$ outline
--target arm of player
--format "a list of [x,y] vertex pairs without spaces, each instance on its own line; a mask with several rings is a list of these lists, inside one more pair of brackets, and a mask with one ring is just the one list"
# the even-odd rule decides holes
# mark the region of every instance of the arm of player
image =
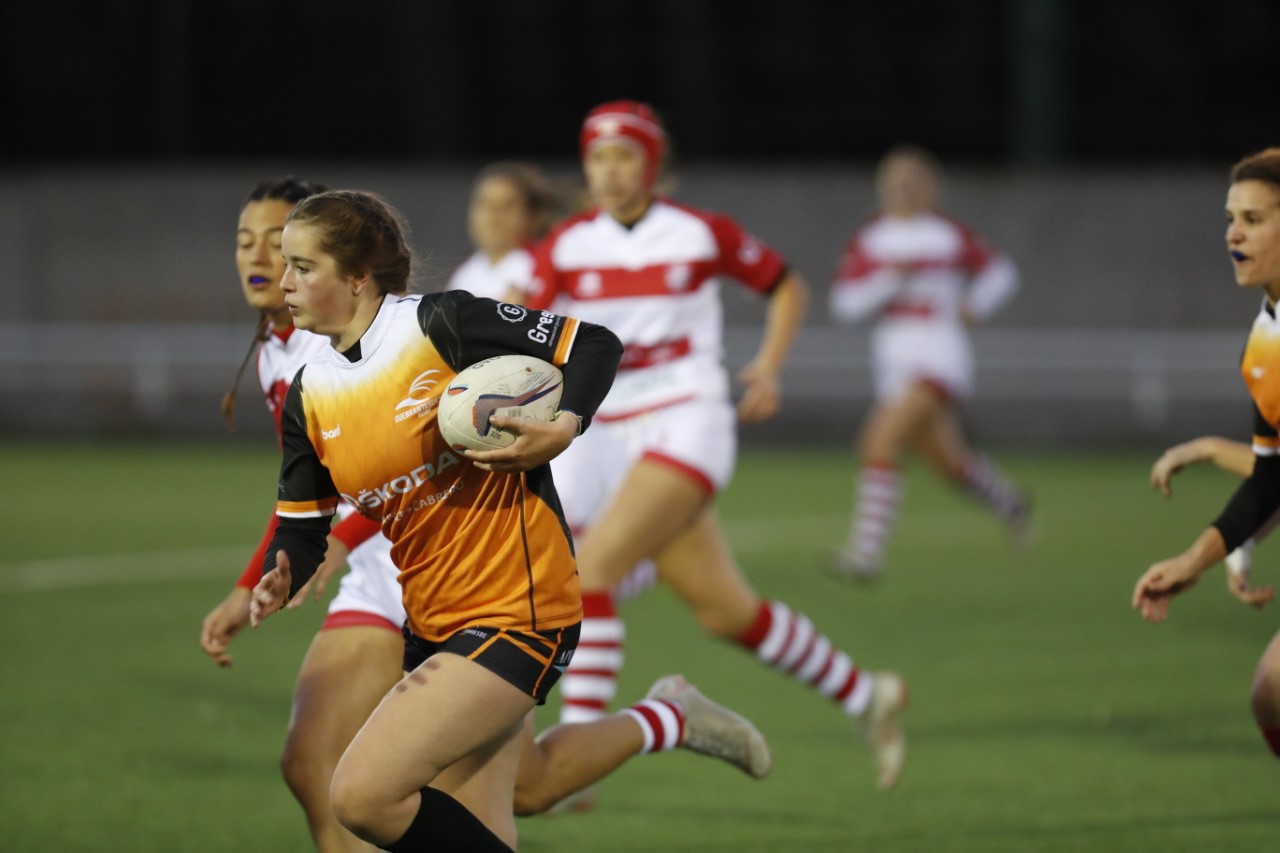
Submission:
[[1151,486],[1168,498],[1172,493],[1171,482],[1174,475],[1189,465],[1211,462],[1224,471],[1243,478],[1252,474],[1255,456],[1250,445],[1215,436],[1202,436],[1167,449],[1153,465],[1150,476]]
[[490,422],[517,435],[516,441],[508,447],[491,451],[465,451],[465,455],[483,469],[510,473],[527,470],[545,464],[565,450],[576,436],[588,427],[592,417],[612,385],[623,350],[621,343],[614,333],[605,327],[575,320],[567,355],[561,364],[564,380],[559,412],[551,421],[518,423],[503,415],[494,415]]
[[1204,531],[1186,551],[1176,556],[1153,564],[1139,579],[1134,589],[1131,604],[1147,621],[1160,622],[1166,618],[1169,604],[1173,597],[1195,585],[1205,570],[1224,558],[1227,552],[1222,535],[1216,527],[1210,527]]
[[322,600],[330,579],[345,567],[350,553],[370,538],[381,533],[380,523],[353,512],[333,527],[327,538],[327,545],[324,559],[311,578],[288,603],[288,609],[295,609],[311,598],[317,601]]
[[285,400],[281,415],[282,462],[279,478],[277,506],[278,525],[264,560],[262,578],[254,589],[250,612],[251,623],[256,627],[264,618],[282,607],[311,577],[324,560],[330,526],[339,498],[328,472],[319,459],[308,435],[302,398],[305,367],[296,374]]
[[224,600],[217,605],[207,614],[202,623],[200,640],[201,648],[218,666],[226,668],[232,666],[233,658],[227,649],[232,638],[249,623],[249,611],[251,588],[240,585],[236,585]]
[[992,255],[975,274],[969,286],[964,306],[964,317],[969,322],[980,322],[990,318],[1018,291],[1019,279],[1017,267],[1008,257],[1001,255]]
[[806,314],[808,301],[808,286],[795,271],[789,271],[771,293],[763,338],[757,354],[737,375],[746,388],[738,404],[739,419],[747,423],[759,422],[776,415],[780,404],[780,376],[787,357]]

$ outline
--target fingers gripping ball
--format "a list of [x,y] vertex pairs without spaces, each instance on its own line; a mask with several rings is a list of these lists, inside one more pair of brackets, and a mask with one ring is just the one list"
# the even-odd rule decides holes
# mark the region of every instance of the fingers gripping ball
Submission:
[[525,421],[549,421],[558,409],[563,388],[563,376],[560,370],[550,363],[531,356],[505,355],[480,361],[461,371],[445,390],[440,399],[437,420],[442,436],[454,449],[492,450],[507,447],[515,441],[516,434],[489,424],[489,417],[498,414]]

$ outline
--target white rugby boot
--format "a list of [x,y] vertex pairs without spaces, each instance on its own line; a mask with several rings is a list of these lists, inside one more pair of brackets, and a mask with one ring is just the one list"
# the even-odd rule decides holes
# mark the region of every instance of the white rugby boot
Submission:
[[669,675],[658,680],[647,693],[647,698],[670,701],[679,705],[685,714],[684,736],[679,746],[695,752],[725,760],[757,779],[765,777],[771,771],[772,759],[768,745],[763,735],[749,720],[709,699],[681,675]]
[[871,699],[866,709],[857,718],[859,734],[865,745],[872,751],[875,762],[877,786],[883,790],[890,790],[898,784],[902,776],[906,753],[906,738],[901,725],[901,716],[908,704],[908,691],[904,679],[895,672],[874,672]]

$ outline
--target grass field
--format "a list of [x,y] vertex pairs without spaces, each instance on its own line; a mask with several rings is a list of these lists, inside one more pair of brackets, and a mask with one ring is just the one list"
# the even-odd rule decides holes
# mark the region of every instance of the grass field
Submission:
[[[659,675],[677,670],[754,719],[773,744],[775,772],[755,783],[724,765],[679,752],[637,759],[604,784],[595,814],[521,821],[523,851],[1271,851],[1280,828],[1277,767],[1251,723],[1247,698],[1253,666],[1276,627],[1275,611],[1249,612],[1226,595],[1219,575],[1175,605],[1170,623],[1146,625],[1127,606],[1134,579],[1152,561],[1182,548],[1215,515],[1233,486],[1226,476],[1206,469],[1181,475],[1174,500],[1165,502],[1146,487],[1146,454],[1003,455],[1010,471],[1033,486],[1038,500],[1039,545],[1029,557],[1010,555],[997,525],[973,505],[913,467],[885,579],[871,590],[841,585],[818,571],[828,549],[844,532],[853,460],[849,452],[747,452],[720,509],[744,569],[764,595],[785,599],[867,666],[900,668],[911,683],[910,756],[904,784],[890,795],[874,790],[870,763],[847,720],[815,694],[763,668],[735,648],[702,637],[689,615],[662,589],[627,605],[629,655],[620,696],[635,698]],[[236,577],[266,518],[275,479],[275,453],[253,441],[229,439],[220,445],[58,445],[7,441],[0,449],[0,479],[11,493],[11,507],[0,520],[0,655],[0,850],[28,853],[83,851],[306,851],[310,837],[276,769],[294,674],[322,612],[315,606],[279,617],[237,641],[235,669],[220,672],[197,649],[200,620]],[[1275,579],[1265,547],[1258,558],[1260,579]]]

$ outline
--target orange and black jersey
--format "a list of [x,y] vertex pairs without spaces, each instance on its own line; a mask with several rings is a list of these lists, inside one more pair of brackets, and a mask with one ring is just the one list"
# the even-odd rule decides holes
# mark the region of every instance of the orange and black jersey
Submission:
[[581,415],[584,430],[611,385],[622,350],[618,340],[608,328],[453,291],[422,296],[387,296],[369,329],[348,352],[326,349],[299,371],[285,400],[282,428],[283,455],[277,508],[280,524],[263,569],[274,569],[277,549],[290,556],[293,594],[313,574],[323,557],[329,522],[341,497],[367,515],[380,520],[398,567],[410,629],[419,637],[437,642],[467,627],[478,625],[533,631],[569,626],[581,619],[580,595],[571,542],[547,464],[518,475],[482,471],[448,446],[436,427],[438,398],[458,371],[473,363],[500,354],[529,354],[561,366],[565,378],[560,408]]
[[1264,298],[1262,307],[1250,332],[1241,362],[1241,373],[1253,399],[1254,425],[1253,432],[1254,468],[1252,473],[1240,486],[1222,513],[1213,523],[1222,535],[1229,553],[1253,535],[1280,507],[1280,408],[1280,324],[1277,320],[1274,307]]

